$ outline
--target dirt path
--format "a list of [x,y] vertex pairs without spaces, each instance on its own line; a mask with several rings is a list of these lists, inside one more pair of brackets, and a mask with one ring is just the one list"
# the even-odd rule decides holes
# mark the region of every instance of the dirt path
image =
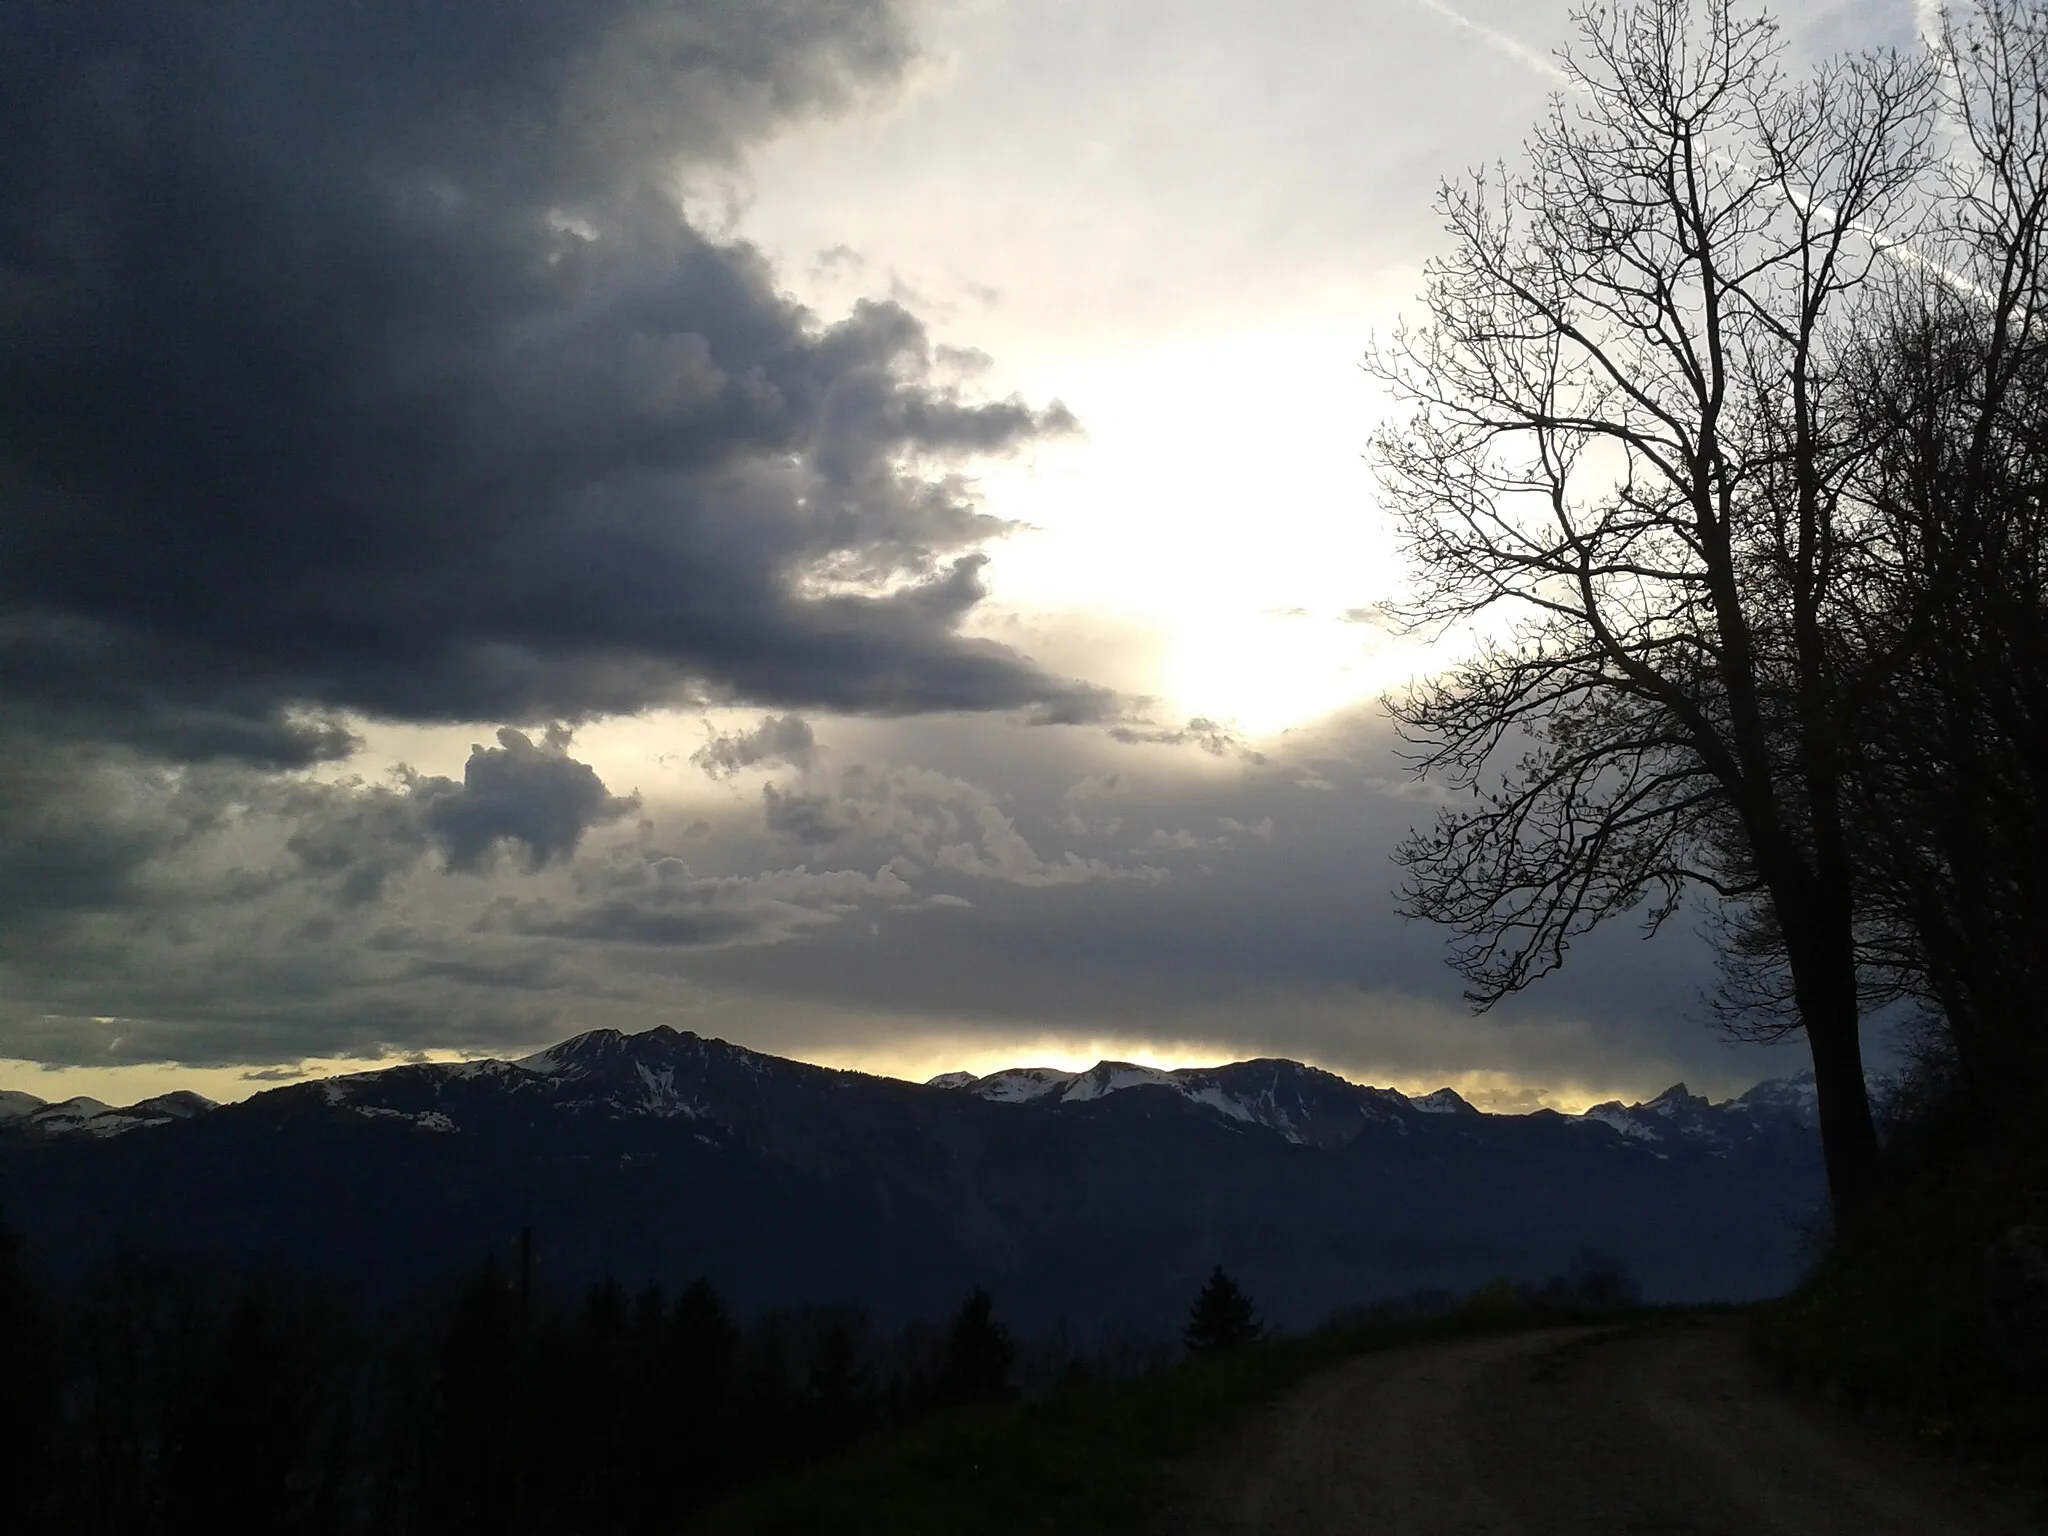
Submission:
[[1661,1536],[1970,1536],[2048,1530],[2019,1505],[1882,1439],[1866,1436],[1758,1380],[1735,1323],[1716,1321],[1641,1331],[1564,1330],[1480,1339],[1365,1356],[1318,1378],[1265,1414],[1197,1484],[1169,1527],[1175,1536],[1369,1536],[1534,1536],[1538,1533],[1652,1533]]

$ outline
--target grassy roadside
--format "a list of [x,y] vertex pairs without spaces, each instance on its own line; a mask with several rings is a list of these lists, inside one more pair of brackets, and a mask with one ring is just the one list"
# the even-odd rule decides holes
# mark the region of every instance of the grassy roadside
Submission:
[[838,1536],[1021,1536],[1038,1533],[1085,1536],[1146,1531],[1174,1498],[1177,1475],[1246,1416],[1320,1369],[1364,1352],[1423,1342],[1550,1325],[1569,1320],[1552,1309],[1469,1305],[1454,1316],[1332,1329],[1301,1338],[1262,1341],[1131,1380],[1083,1386],[1039,1401],[958,1411],[860,1445],[840,1457],[744,1492],[712,1510],[686,1529],[694,1536],[793,1536],[828,1531]]
[[1867,1229],[1837,1244],[1796,1292],[1754,1310],[1750,1337],[1760,1357],[1787,1383],[1882,1422],[1930,1450],[2012,1465],[2048,1486],[2048,1400],[2037,1371],[2017,1374],[2001,1355],[1987,1303],[1986,1255],[2014,1220],[2009,1172],[1965,1167],[1925,1171],[1896,1183]]

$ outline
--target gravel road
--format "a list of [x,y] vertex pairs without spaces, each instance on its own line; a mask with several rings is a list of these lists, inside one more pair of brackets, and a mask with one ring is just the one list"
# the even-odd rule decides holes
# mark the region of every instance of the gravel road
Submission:
[[1312,1380],[1257,1419],[1220,1458],[1190,1480],[1189,1496],[1167,1528],[1174,1536],[1369,1536],[1533,1536],[1542,1533],[1640,1533],[1664,1536],[1973,1536],[2048,1530],[2018,1497],[1769,1387],[1750,1363],[1737,1321],[1716,1320],[1627,1331],[1583,1329],[1490,1337],[1364,1356]]

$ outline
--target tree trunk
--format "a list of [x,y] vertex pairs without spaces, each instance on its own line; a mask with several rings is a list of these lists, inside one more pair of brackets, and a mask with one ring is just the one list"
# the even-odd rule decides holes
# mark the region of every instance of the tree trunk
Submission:
[[1832,924],[1815,924],[1795,942],[1788,928],[1788,955],[1792,964],[1796,1000],[1812,1056],[1823,1156],[1837,1230],[1850,1225],[1867,1201],[1878,1177],[1878,1143],[1864,1072],[1860,1036],[1860,1014],[1853,954],[1844,924],[1840,944],[1833,943]]

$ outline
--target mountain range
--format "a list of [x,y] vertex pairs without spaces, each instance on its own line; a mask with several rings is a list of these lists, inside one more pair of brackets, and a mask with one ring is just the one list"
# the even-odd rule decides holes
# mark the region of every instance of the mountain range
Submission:
[[539,1278],[571,1287],[609,1273],[631,1283],[706,1275],[740,1308],[855,1301],[884,1318],[935,1317],[983,1283],[1026,1325],[1063,1317],[1079,1329],[1168,1324],[1214,1262],[1240,1275],[1275,1323],[1303,1325],[1337,1308],[1415,1291],[1558,1273],[1588,1248],[1626,1264],[1651,1299],[1738,1298],[1776,1292],[1792,1282],[1822,1190],[1810,1078],[1779,1079],[1717,1104],[1677,1086],[1641,1104],[1604,1103],[1579,1114],[1488,1115],[1447,1089],[1415,1098],[1283,1059],[1167,1071],[1125,1063],[945,1075],[920,1085],[786,1060],[663,1027],[634,1036],[596,1030],[519,1060],[414,1065],[292,1084],[225,1106],[180,1093],[117,1109],[78,1098],[49,1106],[27,1094],[0,1095],[0,1205],[38,1253],[71,1268],[123,1249],[281,1264],[382,1293],[429,1285],[530,1227]]

